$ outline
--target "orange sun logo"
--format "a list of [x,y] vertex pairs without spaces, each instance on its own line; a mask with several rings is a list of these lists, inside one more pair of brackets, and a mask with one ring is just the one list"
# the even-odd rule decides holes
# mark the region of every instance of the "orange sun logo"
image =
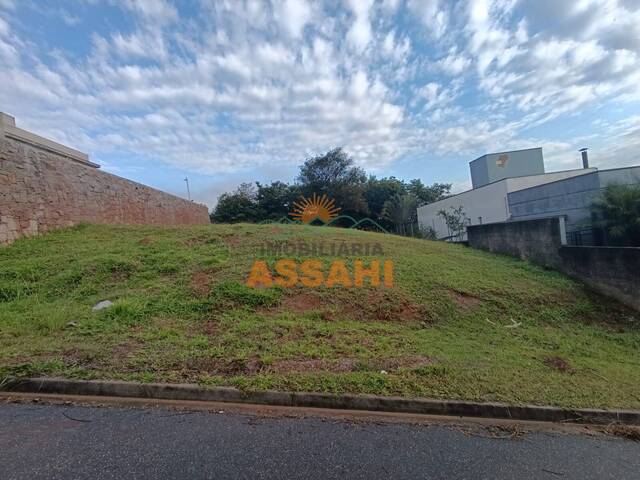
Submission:
[[340,209],[334,205],[334,200],[330,199],[324,194],[320,198],[314,193],[311,200],[301,196],[301,203],[294,202],[294,206],[293,211],[290,215],[303,223],[307,224],[313,222],[316,218],[320,219],[323,223],[327,223],[337,216]]

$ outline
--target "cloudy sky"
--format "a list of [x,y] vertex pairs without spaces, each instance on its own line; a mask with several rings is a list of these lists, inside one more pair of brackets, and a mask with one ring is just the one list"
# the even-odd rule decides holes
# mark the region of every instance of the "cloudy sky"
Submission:
[[281,0],[261,1],[183,0],[0,0],[0,110],[16,116],[18,125],[89,153],[107,171],[185,196],[184,176],[189,176],[193,197],[212,206],[218,194],[244,181],[292,180],[303,159],[341,145],[368,171],[379,175],[452,182],[458,190],[469,185],[468,162],[485,153],[542,145],[548,171],[579,167],[579,147],[590,147],[592,164],[601,168],[640,164],[640,0],[375,0],[329,1]]

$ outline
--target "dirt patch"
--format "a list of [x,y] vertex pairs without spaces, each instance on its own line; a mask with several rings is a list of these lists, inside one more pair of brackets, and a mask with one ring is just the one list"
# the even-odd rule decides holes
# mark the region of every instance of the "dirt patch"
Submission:
[[469,293],[451,290],[449,294],[452,298],[457,306],[461,308],[462,310],[467,311],[473,310],[476,307],[481,303],[481,299]]
[[188,247],[190,247],[204,243],[204,239],[200,237],[193,237],[184,241],[183,244]]
[[255,357],[247,359],[235,359],[227,360],[223,359],[202,357],[190,359],[186,362],[186,367],[189,369],[216,375],[228,376],[245,375],[254,375],[261,372],[264,366],[263,362],[259,358]]
[[279,337],[278,342],[280,344],[284,344],[297,341],[305,337],[305,328],[299,325],[295,325],[286,329],[283,328],[277,331]]
[[128,340],[115,346],[109,351],[101,352],[97,350],[92,350],[72,349],[63,351],[62,354],[65,364],[70,365],[76,365],[88,368],[101,369],[116,365],[121,369],[125,368],[126,362],[135,356],[143,347],[142,343],[134,340]]
[[136,355],[142,348],[142,344],[139,342],[130,340],[122,343],[118,345],[112,350],[110,359],[118,363],[125,363],[129,360],[136,356]]
[[385,289],[372,291],[366,296],[365,301],[356,306],[361,310],[351,308],[351,316],[357,319],[369,319],[380,322],[405,323],[428,319],[428,315],[423,306],[413,302],[398,291]]
[[296,373],[319,372],[346,373],[355,371],[364,366],[366,369],[375,371],[384,370],[389,372],[403,369],[407,369],[411,370],[437,363],[436,359],[423,356],[408,356],[392,358],[380,359],[369,362],[347,357],[335,359],[290,359],[277,361],[271,365],[265,367],[265,371],[272,373]]
[[[321,315],[325,316],[325,311],[327,306],[326,301],[317,294],[310,291],[297,290],[288,292],[277,306],[264,308],[262,311],[268,315],[279,315],[285,313],[290,313],[302,315],[310,311],[322,310]],[[327,315],[327,320],[330,319]]]
[[225,236],[223,240],[227,245],[232,247],[236,247],[240,246],[243,240],[241,236],[237,235],[232,235],[228,236]]
[[208,274],[204,271],[200,271],[193,274],[191,279],[191,283],[190,285],[192,290],[197,296],[201,297],[205,297],[209,295],[211,290],[211,280]]
[[575,369],[564,359],[558,356],[549,356],[544,359],[544,364],[553,369],[565,373],[574,373]]
[[210,321],[209,321],[202,324],[201,329],[200,329],[203,334],[210,336],[217,336],[220,331],[220,327],[218,323]]
[[212,337],[218,336],[220,334],[221,328],[220,324],[214,320],[202,320],[204,321],[191,324],[186,328],[186,334],[187,338],[193,338],[194,336],[201,335]]
[[407,370],[414,370],[429,365],[437,364],[438,360],[432,357],[420,356],[408,356],[404,357],[399,357],[383,359],[374,362],[374,365],[381,370],[389,371],[393,371],[402,369]]
[[318,309],[324,306],[324,303],[320,297],[310,293],[299,293],[292,296],[288,296],[284,298],[280,305],[280,309],[283,311],[292,311],[296,313],[304,313],[309,311]]
[[282,232],[282,228],[278,227],[271,227],[269,230],[270,233],[274,233],[275,234],[280,233]]
[[153,241],[152,239],[148,237],[144,237],[144,238],[138,241],[139,246],[140,245],[147,246],[153,243]]
[[421,321],[432,323],[430,316],[423,306],[415,303],[399,291],[386,289],[363,290],[341,290],[337,289],[323,290],[307,290],[299,289],[288,293],[277,307],[266,309],[267,314],[279,314],[287,312],[297,314],[303,314],[310,311],[318,311],[322,320],[330,321],[347,317],[357,321],[368,322],[381,322],[404,323]]
[[317,372],[321,371],[339,373],[351,372],[355,370],[357,363],[356,359],[346,358],[342,358],[337,360],[317,359],[295,359],[278,361],[267,367],[267,371],[271,373],[296,373]]

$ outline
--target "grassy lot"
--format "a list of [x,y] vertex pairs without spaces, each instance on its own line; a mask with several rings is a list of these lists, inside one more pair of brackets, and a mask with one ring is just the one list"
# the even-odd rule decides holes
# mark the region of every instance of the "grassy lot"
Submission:
[[[453,245],[350,230],[295,226],[214,225],[184,228],[83,226],[20,241],[0,249],[0,383],[5,376],[39,375],[144,381],[197,382],[203,385],[232,385],[242,388],[367,393],[587,407],[640,407],[640,317],[614,302],[594,294],[564,276],[522,262]],[[395,262],[395,288],[248,288],[244,284],[253,261],[260,257],[272,265],[275,259],[259,249],[263,241],[380,242],[385,257]],[[115,302],[115,306],[95,313],[92,306],[104,298]]]

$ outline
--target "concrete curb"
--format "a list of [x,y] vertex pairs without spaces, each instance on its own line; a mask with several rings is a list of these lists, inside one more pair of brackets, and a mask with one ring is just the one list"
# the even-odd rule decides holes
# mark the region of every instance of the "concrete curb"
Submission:
[[575,409],[527,405],[515,406],[498,403],[480,403],[465,401],[439,400],[419,398],[388,397],[373,395],[336,395],[321,393],[264,391],[248,392],[228,387],[204,388],[189,384],[146,384],[118,381],[89,381],[52,378],[27,378],[7,382],[0,390],[28,393],[129,397],[152,399],[247,403],[277,406],[329,408],[351,410],[361,410],[468,417],[477,417],[534,421],[603,424],[617,423],[631,425],[640,425],[640,411],[626,410]]

